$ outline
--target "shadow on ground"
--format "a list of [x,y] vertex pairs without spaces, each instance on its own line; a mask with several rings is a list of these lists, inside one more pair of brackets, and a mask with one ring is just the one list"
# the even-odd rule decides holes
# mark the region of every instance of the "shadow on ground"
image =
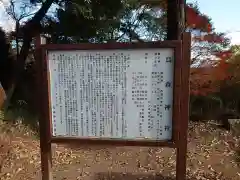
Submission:
[[[104,172],[102,173],[98,173],[94,176],[93,180],[174,180],[177,178],[173,177],[167,177],[159,174],[155,175],[153,175],[149,173],[138,173],[134,174],[130,173],[126,173],[110,172]],[[191,177],[191,180],[195,180],[197,179],[192,179]]]

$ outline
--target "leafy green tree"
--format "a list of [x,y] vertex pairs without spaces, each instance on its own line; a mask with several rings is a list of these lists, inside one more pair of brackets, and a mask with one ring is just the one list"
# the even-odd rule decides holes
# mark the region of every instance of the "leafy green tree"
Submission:
[[[32,42],[33,38],[41,33],[45,29],[43,25],[47,24],[51,24],[54,26],[49,26],[46,32],[51,34],[56,37],[60,37],[66,40],[71,40],[77,36],[74,40],[76,43],[81,41],[85,41],[91,37],[100,37],[101,27],[108,27],[107,25],[103,26],[106,20],[110,19],[111,20],[117,19],[116,17],[118,12],[122,7],[123,1],[119,0],[111,1],[113,0],[103,0],[81,1],[74,0],[70,1],[50,0],[31,0],[32,6],[40,6],[39,10],[32,14],[32,17],[23,23],[20,28],[17,29],[17,37],[21,39],[21,48],[16,62],[14,68],[6,69],[4,69],[10,73],[10,69],[12,70],[11,76],[8,80],[8,84],[10,84],[11,88],[8,87],[8,91],[7,102],[9,102],[17,87],[22,85],[20,84],[27,79],[23,79],[26,68],[29,65],[26,61],[32,49]],[[47,17],[47,13],[53,4],[55,5],[56,9],[56,13],[51,13]],[[72,20],[75,27],[69,28],[65,28],[70,26]],[[9,11],[12,15],[16,15],[18,13],[13,11]],[[57,19],[57,21],[49,21],[50,17],[52,19]],[[18,5],[14,8],[18,11]],[[1,67],[6,67],[6,65],[1,65]],[[62,18],[60,22],[58,18]],[[102,29],[102,33],[106,33]],[[68,25],[66,24],[68,21]]]
[[[166,39],[167,35],[167,17],[166,0],[159,1],[155,4],[143,3],[137,0],[97,0],[85,1],[73,0],[69,1],[63,0],[31,0],[32,6],[40,5],[39,10],[34,13],[30,19],[21,24],[18,34],[20,34],[21,48],[14,71],[14,79],[10,82],[12,89],[17,89],[15,93],[14,97],[19,96],[31,103],[30,104],[34,102],[34,97],[30,97],[28,92],[32,92],[35,83],[34,74],[34,64],[26,63],[29,58],[29,54],[32,54],[32,41],[34,37],[40,33],[47,34],[49,43],[77,43],[86,42],[97,43],[117,41],[120,42],[143,41],[160,41]],[[224,34],[217,34],[212,26],[211,19],[199,11],[197,5],[193,4],[186,5],[187,15],[186,30],[192,32],[193,36],[193,43],[192,50],[193,54],[192,63],[204,66],[212,62],[211,59],[207,59],[203,62],[200,60],[216,51],[220,51],[230,42],[224,36]],[[49,12],[51,6],[53,11]]]

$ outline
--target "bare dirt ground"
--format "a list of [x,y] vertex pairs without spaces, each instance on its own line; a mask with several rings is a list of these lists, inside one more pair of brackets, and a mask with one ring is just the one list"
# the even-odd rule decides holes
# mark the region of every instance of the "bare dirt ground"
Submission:
[[[55,180],[136,180],[134,179],[143,180],[149,179],[156,180],[163,180],[161,179],[173,180],[175,176],[175,151],[167,148],[149,148],[127,147],[80,147],[74,147],[58,146],[54,145],[53,150],[53,175]],[[236,152],[240,143],[237,137],[233,137],[230,133],[202,123],[191,123],[189,127],[189,135],[187,169],[187,175],[189,180],[240,180],[240,167],[237,162],[237,157]],[[1,128],[0,143],[0,180],[41,180],[40,165],[39,142],[27,129],[23,130],[23,127],[18,126],[14,127],[5,125],[0,125],[6,129]]]

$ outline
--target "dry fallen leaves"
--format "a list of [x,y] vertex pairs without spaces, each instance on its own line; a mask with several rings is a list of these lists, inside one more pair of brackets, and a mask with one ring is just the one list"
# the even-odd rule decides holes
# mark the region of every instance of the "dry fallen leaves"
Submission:
[[[53,150],[53,167],[55,179],[59,180],[66,179],[71,180],[80,179],[89,180],[114,179],[118,180],[123,179],[152,179],[163,176],[167,177],[171,180],[175,175],[176,159],[175,150],[167,148],[144,148],[122,147],[85,147],[73,148],[66,146],[60,146],[54,145]],[[216,129],[207,124],[199,123],[201,124],[191,123],[190,126],[188,145],[187,175],[188,179],[195,180],[237,180],[240,176],[240,168],[235,160],[235,151],[239,146],[239,138],[232,137],[231,133]],[[0,137],[0,148],[3,143],[5,148],[10,150],[1,151],[0,159],[6,157],[8,160],[0,170],[0,180],[28,180],[40,178],[40,165],[39,140],[34,140],[30,137],[12,136],[2,133],[5,136]]]

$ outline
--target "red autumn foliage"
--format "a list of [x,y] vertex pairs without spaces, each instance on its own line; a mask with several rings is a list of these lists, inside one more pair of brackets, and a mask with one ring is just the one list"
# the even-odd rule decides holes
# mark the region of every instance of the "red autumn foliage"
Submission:
[[208,34],[196,36],[193,37],[193,40],[198,41],[206,41],[210,43],[223,43],[224,41],[224,37],[218,35],[214,33],[210,33]]
[[196,36],[195,34],[194,39],[196,41],[206,41],[210,43],[223,43],[225,39],[224,38],[224,37],[213,32],[213,26],[212,26],[210,18],[208,16],[201,13],[199,11],[196,6],[191,5],[193,4],[189,4],[185,6],[186,14],[186,24],[187,28],[193,29],[195,30],[199,30],[205,33],[200,33],[200,35]]
[[197,10],[197,9],[191,6],[187,5],[185,11],[186,9],[186,19],[187,27],[189,27],[193,29],[197,29],[201,30],[205,32],[211,32],[212,30],[212,26],[209,19],[206,15],[200,14]]
[[[186,16],[186,26],[190,31],[195,30],[199,31],[198,35],[194,34],[192,40],[197,43],[196,48],[192,48],[197,52],[197,57],[206,58],[206,60],[201,63],[200,67],[196,68],[191,68],[190,83],[191,87],[190,91],[192,95],[206,95],[218,91],[219,86],[219,82],[227,78],[227,65],[226,60],[231,56],[231,52],[225,51],[221,51],[216,53],[212,53],[211,46],[205,46],[204,43],[219,44],[223,43],[226,39],[221,35],[219,35],[212,30],[214,30],[212,25],[211,20],[208,16],[201,13],[198,9],[197,5],[192,4],[188,4],[185,6]],[[167,0],[157,1],[146,0],[146,2],[154,2],[154,6],[157,6],[164,10],[168,9],[167,8]],[[212,61],[210,54],[214,55],[218,60]],[[204,55],[207,51],[211,53],[207,53],[209,56]],[[198,44],[204,42],[202,46]],[[197,61],[198,63],[198,58]]]
[[214,33],[205,35],[204,36],[203,40],[206,41],[210,42],[211,43],[215,43],[213,42],[218,43],[222,43],[224,40],[224,38]]
[[226,60],[230,58],[232,55],[232,51],[230,50],[226,50],[228,51],[223,51],[215,53],[215,56],[222,60]]
[[[208,94],[216,92],[219,90],[219,86],[221,81],[228,80],[229,76],[228,71],[228,64],[226,61],[226,59],[219,59],[221,60],[216,60],[217,62],[215,65],[206,67],[206,66],[195,68],[191,68],[190,81],[190,93],[193,95],[200,95],[204,96]],[[228,51],[226,52],[228,56],[224,56],[229,58],[230,56],[230,52]],[[224,54],[224,53],[225,52],[221,53]]]
[[[191,68],[190,73],[191,71],[190,80],[190,93],[193,95],[198,95],[205,96],[211,93],[217,92],[219,89],[220,82],[228,78],[228,63],[225,61],[231,57],[232,53],[231,51],[219,51],[211,54],[216,57],[212,60],[210,56],[197,68]],[[200,30],[200,35],[194,35],[192,40],[199,43],[204,42],[215,44],[220,44],[224,42],[225,38],[217,33],[213,32],[213,28],[209,18],[205,15],[200,13],[197,8],[187,4],[186,9],[186,15],[187,27],[194,30]],[[203,47],[199,46],[199,51],[203,51],[207,49],[204,45]],[[205,62],[211,59],[209,63]],[[212,50],[208,49],[210,52]]]
[[[188,4],[185,6],[186,16],[186,26],[192,29],[196,29],[200,30],[204,32],[211,32],[213,28],[209,18],[205,15],[199,12],[196,5],[192,4]],[[152,6],[153,7],[158,7],[165,11],[167,10],[167,0],[141,0],[140,2],[143,4],[147,4]]]
[[206,95],[208,94],[216,91],[216,87],[214,83],[212,74],[213,70],[213,68],[211,67],[203,67],[199,68],[191,68],[190,83],[190,93],[193,95]]

